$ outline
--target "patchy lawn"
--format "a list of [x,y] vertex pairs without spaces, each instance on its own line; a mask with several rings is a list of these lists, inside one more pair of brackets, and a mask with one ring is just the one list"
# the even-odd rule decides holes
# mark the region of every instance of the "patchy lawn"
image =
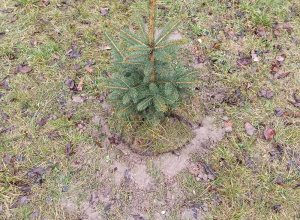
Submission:
[[179,1],[166,0],[159,2],[158,25],[164,25],[168,20],[183,14],[188,16],[179,30],[182,35],[191,39],[190,43],[179,52],[180,58],[187,66],[204,69],[200,77],[201,83],[195,87],[193,97],[187,97],[174,112],[183,118],[170,118],[164,125],[152,126],[137,117],[122,119],[104,101],[107,94],[100,87],[102,79],[110,74],[110,51],[101,34],[101,29],[109,19],[126,26],[132,25],[134,9],[138,8],[147,20],[146,1],[38,0],[8,0],[0,3],[0,189],[0,215],[2,219],[218,219],[295,219],[300,218],[300,7],[298,0],[282,1],[278,0],[200,1],[189,0]]

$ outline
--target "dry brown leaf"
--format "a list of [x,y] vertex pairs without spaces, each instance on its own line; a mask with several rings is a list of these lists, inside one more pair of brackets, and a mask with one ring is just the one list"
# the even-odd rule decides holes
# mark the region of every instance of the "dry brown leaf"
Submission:
[[38,45],[38,43],[36,39],[33,39],[30,41],[31,45],[36,46]]
[[87,72],[92,73],[93,73],[94,70],[91,68],[87,66],[85,69]]
[[109,8],[101,8],[100,10],[100,14],[104,17],[108,14]]
[[22,74],[30,72],[32,69],[30,67],[26,66],[23,66],[19,68],[19,72],[24,73]]
[[257,94],[261,97],[263,97],[267,99],[272,99],[274,95],[272,91],[268,88],[264,88]]
[[248,135],[253,136],[254,132],[257,130],[253,125],[248,122],[246,122],[245,125],[245,130]]
[[277,57],[276,55],[276,60],[280,62],[284,61],[285,59],[285,57],[283,56],[278,55]]
[[77,87],[78,92],[79,91],[82,91],[84,84],[83,83],[83,79],[81,79]]
[[50,4],[50,0],[41,0],[38,5],[40,7],[45,7]]
[[264,131],[264,135],[267,141],[268,140],[269,140],[273,138],[276,133],[276,131],[271,128],[267,126]]

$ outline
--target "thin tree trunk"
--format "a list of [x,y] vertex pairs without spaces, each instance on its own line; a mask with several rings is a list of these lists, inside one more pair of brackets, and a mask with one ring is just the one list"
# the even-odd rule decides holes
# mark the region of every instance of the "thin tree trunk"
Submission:
[[[150,53],[150,60],[154,65],[155,60],[154,58],[153,49],[155,45],[154,44],[154,36],[155,16],[155,12],[156,0],[150,0],[150,16],[149,21],[150,19],[149,30],[149,44],[152,49]],[[151,81],[152,83],[155,79],[155,72],[154,68],[152,68],[151,73]]]

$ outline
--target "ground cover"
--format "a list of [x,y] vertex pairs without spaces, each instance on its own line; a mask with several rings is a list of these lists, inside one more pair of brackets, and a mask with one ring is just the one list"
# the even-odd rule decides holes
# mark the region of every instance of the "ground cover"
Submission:
[[[300,216],[300,162],[299,75],[300,55],[299,42],[300,6],[297,0],[281,1],[277,0],[227,1],[169,1],[159,2],[159,26],[183,13],[188,16],[176,34],[192,40],[178,55],[185,65],[202,69],[201,82],[194,89],[195,95],[182,101],[175,113],[183,117],[186,121],[171,117],[166,124],[154,127],[142,122],[140,118],[121,119],[104,101],[107,95],[100,87],[102,77],[109,77],[111,53],[99,29],[109,20],[135,28],[132,20],[135,7],[147,18],[147,13],[145,1],[98,1],[24,0],[16,1],[8,0],[0,4],[0,151],[1,158],[0,173],[0,214],[3,219],[296,219]],[[113,32],[116,38],[119,33]]]

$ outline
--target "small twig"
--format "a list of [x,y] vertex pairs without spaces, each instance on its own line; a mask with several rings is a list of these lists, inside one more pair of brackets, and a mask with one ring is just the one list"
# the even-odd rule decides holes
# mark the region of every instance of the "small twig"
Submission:
[[294,92],[293,95],[294,100],[298,103],[300,102],[300,98],[299,100],[296,96],[296,92]]
[[211,174],[212,175],[216,178],[217,176],[206,162],[201,159],[199,159],[199,163],[203,166],[207,174]]
[[182,116],[178,115],[175,113],[171,112],[169,116],[170,117],[176,118],[177,119],[181,122],[187,125],[188,127],[193,128],[194,126],[192,125],[194,124],[188,121],[188,120],[183,118]]
[[5,76],[4,78],[0,80],[1,83],[6,80],[9,76]]

